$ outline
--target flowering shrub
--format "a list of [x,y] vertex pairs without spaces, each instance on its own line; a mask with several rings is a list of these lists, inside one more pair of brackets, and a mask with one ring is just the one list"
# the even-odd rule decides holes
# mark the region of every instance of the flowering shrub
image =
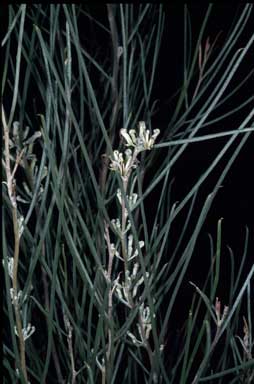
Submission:
[[[242,252],[234,253],[222,237],[222,220],[216,216],[209,228],[212,232],[217,225],[217,236],[209,235],[209,244],[201,249],[200,242],[205,237],[203,227],[233,165],[242,149],[252,138],[254,113],[250,82],[253,77],[250,55],[254,43],[253,26],[253,4],[240,5],[230,27],[216,36],[209,35],[209,19],[216,18],[216,4],[203,5],[202,19],[192,28],[193,8],[184,4],[181,17],[184,23],[182,62],[177,62],[177,73],[160,73],[158,62],[163,34],[173,64],[179,57],[170,45],[177,33],[167,36],[165,4],[110,4],[97,6],[84,4],[15,4],[8,6],[8,26],[2,39],[3,63],[1,113],[3,132],[2,171],[2,233],[4,278],[3,383],[115,384],[119,383],[182,384],[209,382],[251,384],[254,378],[252,290],[254,271],[250,231],[246,228]],[[192,147],[198,155],[209,150],[209,157],[195,165],[195,176],[191,182],[192,162],[185,161],[179,173],[175,166]],[[160,99],[161,88],[172,90],[175,78],[179,79],[179,88],[170,100],[158,100],[153,87],[157,81]],[[170,7],[171,17],[175,18],[174,9]],[[161,128],[152,130],[155,123]],[[220,289],[222,280],[226,289]],[[120,135],[119,147],[115,148]]]

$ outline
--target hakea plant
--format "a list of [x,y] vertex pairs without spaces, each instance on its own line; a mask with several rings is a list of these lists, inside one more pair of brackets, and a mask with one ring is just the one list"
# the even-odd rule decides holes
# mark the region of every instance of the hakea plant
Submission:
[[[147,130],[144,122],[139,122],[139,129],[138,133],[134,130],[121,129],[120,133],[124,140],[127,148],[124,153],[114,150],[113,155],[110,159],[109,169],[116,172],[120,175],[122,182],[123,190],[125,194],[125,200],[120,189],[117,190],[117,200],[121,208],[121,218],[111,219],[112,227],[116,236],[120,240],[115,244],[110,241],[108,226],[106,226],[105,235],[109,256],[108,269],[104,274],[107,280],[111,285],[109,292],[108,303],[109,312],[107,313],[110,321],[112,318],[112,301],[114,296],[128,308],[133,309],[138,303],[139,307],[137,327],[138,338],[128,330],[127,335],[132,343],[137,347],[142,346],[147,349],[152,366],[152,351],[149,342],[150,331],[152,330],[150,308],[139,295],[139,289],[144,283],[144,276],[138,277],[140,265],[137,259],[138,255],[138,249],[135,249],[134,244],[130,221],[128,219],[128,211],[126,208],[126,199],[131,211],[133,210],[137,201],[138,195],[132,191],[127,194],[131,173],[138,165],[137,157],[140,152],[147,150],[151,150],[160,131],[156,129],[151,133]],[[123,262],[124,278],[121,280],[122,270],[114,280],[112,275],[113,263],[115,257],[119,259]],[[107,359],[110,360],[112,342],[111,331],[109,328],[108,333],[108,342]],[[144,241],[140,240],[138,245],[141,250],[144,246]],[[101,371],[105,375],[105,367],[100,364]],[[146,271],[146,277],[149,278],[149,273]]]

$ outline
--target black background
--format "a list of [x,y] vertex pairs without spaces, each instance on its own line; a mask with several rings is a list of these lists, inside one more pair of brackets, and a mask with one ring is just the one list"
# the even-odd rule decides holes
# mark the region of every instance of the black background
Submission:
[[[206,272],[209,250],[209,245],[207,233],[211,233],[216,240],[217,221],[223,216],[222,229],[222,244],[221,277],[217,294],[226,305],[229,281],[229,258],[227,246],[231,247],[235,254],[236,268],[236,273],[242,257],[245,235],[245,226],[247,225],[250,231],[250,239],[249,250],[243,276],[247,274],[254,261],[253,251],[254,207],[253,198],[254,194],[253,171],[253,163],[254,137],[252,133],[247,142],[240,153],[219,190],[200,235],[191,266],[185,279],[185,283],[181,291],[183,302],[191,299],[192,291],[187,283],[190,279],[198,285],[203,283]],[[165,28],[158,68],[158,76],[154,92],[154,96],[161,99],[161,112],[158,124],[164,125],[173,111],[168,108],[167,101],[170,96],[177,88],[182,75],[183,49],[183,5],[171,4],[173,5],[164,4],[166,16],[165,21]],[[175,184],[175,200],[185,196],[193,184],[204,171],[207,165],[211,162],[215,155],[227,139],[223,138],[206,143],[196,143],[191,145],[178,162],[174,170]],[[223,44],[237,11],[242,9],[244,5],[233,5],[229,3],[213,4],[213,6],[204,37],[210,36],[211,42],[220,33],[216,46],[215,54]],[[193,46],[197,38],[207,9],[207,4],[188,4],[193,30]],[[253,95],[254,89],[253,75],[251,79],[235,96],[228,105],[220,109],[220,113],[225,113],[231,106],[240,104],[244,99]],[[253,106],[249,105],[247,109],[233,115],[226,119],[226,128],[223,122],[218,125],[218,129],[237,129],[238,125],[247,115]],[[253,46],[249,54],[249,60],[244,60],[244,64],[240,67],[233,79],[229,89],[233,89],[240,81],[253,67]],[[201,194],[202,198],[211,192],[212,188],[223,169],[223,166],[216,168]],[[236,49],[244,46],[253,29],[250,22],[237,44]],[[180,300],[178,304],[178,315],[183,311],[187,312]],[[232,152],[230,150],[223,163],[227,162]],[[211,126],[206,133],[214,132]],[[177,224],[180,232],[182,223]]]

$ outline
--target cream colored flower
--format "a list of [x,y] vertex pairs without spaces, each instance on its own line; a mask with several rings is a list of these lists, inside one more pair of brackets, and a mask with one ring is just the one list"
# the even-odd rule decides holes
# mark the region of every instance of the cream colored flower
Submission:
[[118,172],[122,177],[127,177],[130,172],[131,168],[136,168],[136,164],[133,162],[132,151],[131,149],[127,149],[124,153],[124,154],[115,149],[113,152],[113,158],[110,158],[111,162],[109,166],[110,170]]
[[[25,342],[35,331],[35,327],[33,326],[29,323],[28,323],[27,327],[23,328],[22,331],[23,337]],[[16,326],[14,326],[15,333],[18,337],[20,335],[18,334]]]
[[156,139],[160,132],[159,128],[154,130],[153,131],[152,135],[146,128],[145,122],[141,121],[140,123],[139,121],[139,132],[138,137],[136,131],[132,129],[127,132],[128,131],[124,128],[123,127],[120,131],[121,136],[122,135],[126,142],[126,146],[135,148],[137,152],[140,152],[146,150],[150,150],[153,146]]

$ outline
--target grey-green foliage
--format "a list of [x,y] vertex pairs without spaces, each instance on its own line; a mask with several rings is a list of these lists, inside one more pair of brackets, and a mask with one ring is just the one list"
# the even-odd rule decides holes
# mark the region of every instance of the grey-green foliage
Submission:
[[[207,22],[213,19],[213,7],[209,4],[197,39],[192,38],[191,15],[187,6],[183,6],[184,28],[184,50],[182,82],[171,100],[174,110],[173,116],[163,116],[164,121],[168,121],[150,152],[139,155],[140,165],[133,172],[130,182],[131,193],[137,192],[134,215],[130,209],[119,175],[109,172],[109,159],[115,149],[123,148],[119,129],[136,129],[138,121],[145,121],[148,128],[153,130],[152,119],[158,111],[152,93],[157,74],[157,67],[165,19],[163,5],[141,4],[100,5],[106,17],[101,19],[92,5],[27,5],[8,6],[8,28],[2,42],[4,62],[2,77],[2,101],[11,140],[11,165],[13,169],[17,156],[24,150],[16,175],[17,210],[23,219],[24,230],[21,236],[18,275],[19,286],[22,291],[22,321],[35,325],[35,331],[26,342],[27,372],[31,383],[129,383],[138,382],[179,383],[214,382],[251,383],[254,374],[252,329],[253,323],[253,264],[246,276],[244,265],[250,256],[249,241],[253,241],[247,228],[242,253],[237,255],[223,243],[223,227],[218,217],[217,242],[210,236],[205,259],[211,260],[211,268],[204,272],[203,287],[192,281],[193,298],[189,313],[182,321],[180,340],[176,342],[178,326],[172,323],[180,288],[186,281],[186,272],[191,265],[201,231],[210,209],[232,165],[245,143],[253,138],[253,95],[214,119],[213,113],[238,92],[243,92],[254,71],[244,74],[242,81],[231,90],[231,82],[246,60],[250,60],[254,37],[252,29],[247,30],[253,18],[253,5],[240,6],[219,51],[208,40]],[[152,315],[150,336],[151,352],[149,360],[144,349],[134,346],[129,332],[135,333],[138,307],[129,311],[113,296],[112,319],[108,320],[108,300],[111,284],[106,281],[104,274],[109,258],[104,236],[106,224],[112,230],[111,219],[120,215],[116,195],[118,188],[122,191],[128,210],[133,241],[138,250],[139,269],[138,276],[144,286],[142,300],[147,302]],[[184,197],[175,196],[172,171],[184,152],[192,145],[200,146],[223,136],[221,148]],[[16,368],[20,370],[18,341],[14,331],[15,325],[8,268],[5,268],[3,349],[4,383],[17,382]],[[6,184],[3,184],[2,230],[4,267],[8,265],[14,251],[12,210]],[[228,308],[223,318],[223,306],[216,297],[220,276],[220,259],[226,252],[229,257],[229,285],[226,294]],[[210,179],[211,173],[222,163],[222,171],[206,197],[201,189]],[[240,110],[245,111],[237,126],[227,126],[227,117]],[[184,224],[176,242],[172,244],[171,235],[178,217]],[[148,196],[155,201],[155,213],[152,225],[148,219]],[[112,332],[112,353],[108,364],[102,365],[107,359],[109,327]],[[122,271],[120,259],[113,265],[115,278]],[[3,151],[3,180],[6,181],[6,151]],[[239,49],[238,43],[245,32],[245,44]],[[213,131],[213,123],[221,123],[221,130]],[[222,355],[212,359],[217,347]],[[236,272],[236,258],[241,260],[240,267]],[[199,214],[193,212],[198,200]],[[144,248],[140,248],[140,240],[144,240]],[[177,345],[173,350],[173,340]]]

